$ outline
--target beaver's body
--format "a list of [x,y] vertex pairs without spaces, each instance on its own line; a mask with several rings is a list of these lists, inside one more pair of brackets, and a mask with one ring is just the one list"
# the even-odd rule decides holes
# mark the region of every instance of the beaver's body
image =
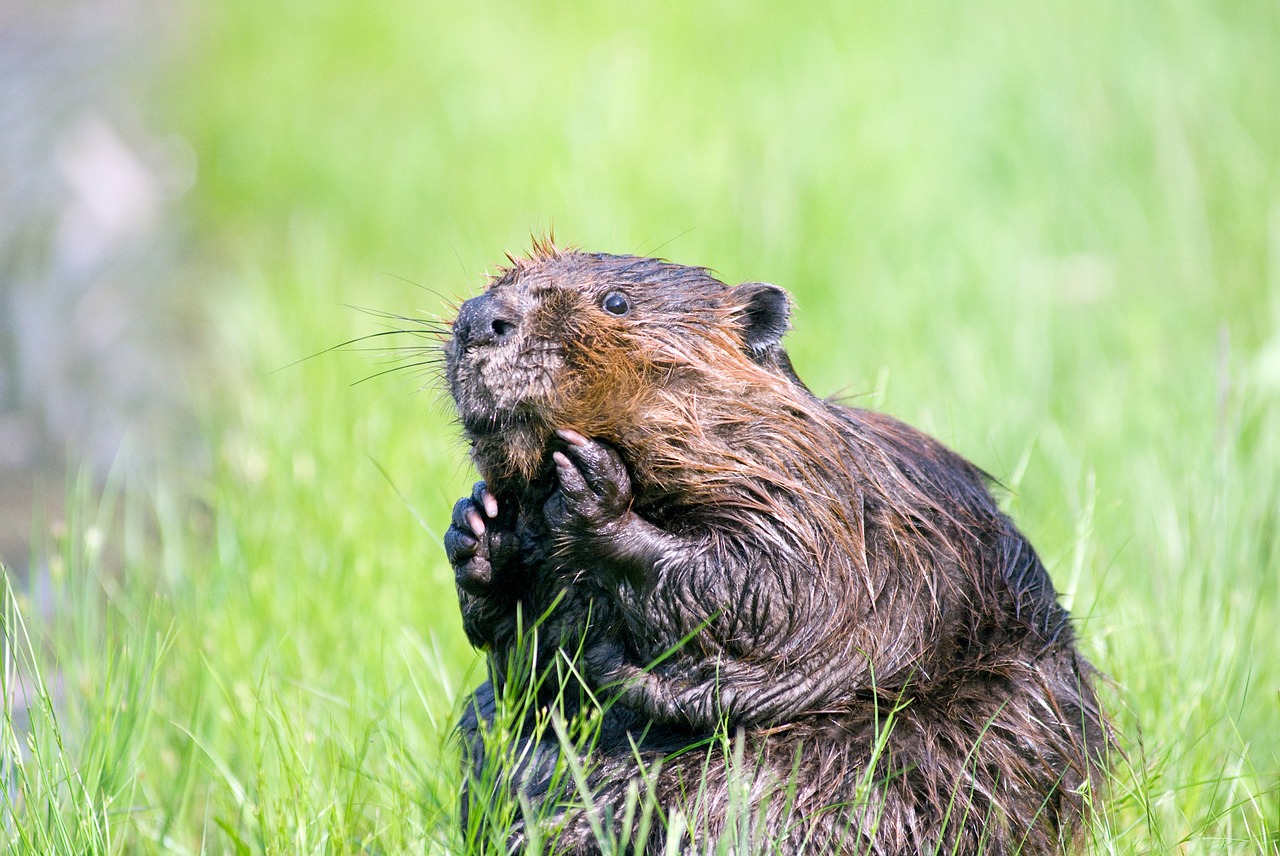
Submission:
[[[575,785],[552,774],[563,740],[527,716],[522,760],[507,764],[477,736],[494,714],[492,683],[482,687],[467,719],[474,791],[504,766],[518,772],[502,789],[523,797],[548,829],[559,823],[566,852],[597,852],[592,825],[618,833],[629,786],[654,799],[666,824],[679,811],[692,831],[683,840],[704,847],[734,817],[761,850],[900,853],[1051,852],[1079,827],[1083,787],[1095,774],[1106,730],[1067,616],[1031,546],[995,505],[980,471],[935,441],[888,417],[817,399],[797,379],[780,345],[789,312],[785,292],[760,283],[729,288],[701,270],[645,259],[537,249],[461,308],[447,352],[449,383],[486,485],[458,504],[447,540],[468,636],[489,650],[494,682],[516,692],[532,673],[507,674],[514,650],[529,647],[540,675],[556,668],[573,680],[544,682],[540,703],[569,714],[606,702],[598,743],[580,753],[593,811],[572,807]],[[655,850],[668,831],[656,820],[650,837]],[[730,751],[708,737],[730,734]]]

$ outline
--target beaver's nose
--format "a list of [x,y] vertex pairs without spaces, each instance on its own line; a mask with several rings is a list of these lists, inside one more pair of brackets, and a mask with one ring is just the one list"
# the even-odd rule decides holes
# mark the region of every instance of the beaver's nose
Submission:
[[518,329],[519,315],[491,293],[491,291],[463,302],[453,326],[453,336],[463,348],[495,344],[510,338]]

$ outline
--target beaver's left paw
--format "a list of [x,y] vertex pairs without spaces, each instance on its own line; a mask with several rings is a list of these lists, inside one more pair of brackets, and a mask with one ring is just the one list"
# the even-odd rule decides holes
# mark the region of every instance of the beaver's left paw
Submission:
[[632,497],[631,481],[620,455],[608,445],[588,438],[575,431],[563,429],[556,432],[566,444],[565,452],[553,452],[559,488],[544,505],[544,519],[553,533],[574,538],[592,535],[607,535],[629,513]]

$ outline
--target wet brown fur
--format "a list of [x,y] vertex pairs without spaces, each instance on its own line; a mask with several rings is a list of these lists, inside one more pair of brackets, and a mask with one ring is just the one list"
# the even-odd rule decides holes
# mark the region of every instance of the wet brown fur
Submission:
[[[619,664],[582,668],[589,684],[624,686],[612,711],[618,733],[588,759],[598,804],[616,809],[641,771],[625,734],[651,730],[639,744],[640,767],[664,761],[652,794],[667,812],[681,806],[697,815],[692,843],[720,833],[732,791],[728,761],[712,752],[677,752],[727,724],[741,736],[761,838],[788,852],[1055,852],[1079,834],[1089,784],[1097,785],[1107,728],[1091,686],[1093,671],[1075,649],[1073,630],[1033,549],[993,502],[982,472],[939,443],[889,417],[814,397],[795,376],[780,344],[753,342],[760,287],[729,288],[702,270],[650,260],[562,251],[547,241],[494,277],[489,290],[513,305],[530,350],[490,377],[452,345],[450,381],[481,472],[500,501],[519,505],[528,559],[520,572],[539,579],[497,607],[460,592],[469,633],[500,662],[517,632],[497,627],[519,601],[527,615],[561,598],[555,621],[601,638]],[[650,583],[602,581],[591,551],[537,527],[538,507],[555,489],[547,460],[558,428],[570,428],[618,450],[631,478],[634,514],[691,547],[657,563]],[[565,850],[595,852],[584,816],[565,811]],[[615,318],[600,307],[601,295],[621,287],[635,305],[628,317]],[[694,809],[686,805],[701,781],[704,797]]]

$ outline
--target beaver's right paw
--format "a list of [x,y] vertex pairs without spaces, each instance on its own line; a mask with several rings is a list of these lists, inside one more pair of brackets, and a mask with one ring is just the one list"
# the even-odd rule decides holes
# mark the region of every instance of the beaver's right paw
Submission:
[[472,495],[459,500],[454,506],[451,524],[444,537],[444,545],[447,557],[454,570],[456,583],[465,592],[476,595],[484,594],[493,584],[495,561],[501,558],[502,541],[507,540],[497,526],[498,504],[496,499],[487,489],[484,481],[475,484]]

